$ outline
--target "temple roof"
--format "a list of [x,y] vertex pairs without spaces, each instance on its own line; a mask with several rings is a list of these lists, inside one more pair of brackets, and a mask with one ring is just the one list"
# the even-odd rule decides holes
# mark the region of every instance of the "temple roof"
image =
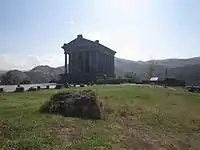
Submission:
[[86,48],[87,50],[88,46],[90,50],[93,50],[102,51],[114,54],[117,52],[99,43],[99,40],[93,41],[83,38],[83,36],[82,35],[78,35],[77,38],[66,44],[66,42],[62,47],[63,49],[69,51],[74,51],[76,49]]

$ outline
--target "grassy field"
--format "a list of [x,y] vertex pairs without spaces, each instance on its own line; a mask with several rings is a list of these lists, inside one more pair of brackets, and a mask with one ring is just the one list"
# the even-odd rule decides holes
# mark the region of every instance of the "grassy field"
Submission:
[[[77,88],[74,90],[87,89],[91,89],[97,92],[98,98],[102,100],[105,108],[106,116],[105,120],[92,121],[90,120],[84,120],[77,118],[66,118],[61,116],[42,114],[38,112],[39,107],[47,100],[49,100],[52,94],[58,92],[58,90],[45,90],[37,92],[15,93],[7,93],[0,96],[0,149],[10,150],[25,149],[51,149],[55,150],[60,149],[85,149],[83,150],[111,149],[115,150],[122,149],[146,149],[150,150],[165,149],[175,150],[200,149],[200,95],[186,92],[183,89],[173,90],[161,88],[157,88],[130,86],[95,86],[93,87]],[[62,89],[66,90],[70,89]]]

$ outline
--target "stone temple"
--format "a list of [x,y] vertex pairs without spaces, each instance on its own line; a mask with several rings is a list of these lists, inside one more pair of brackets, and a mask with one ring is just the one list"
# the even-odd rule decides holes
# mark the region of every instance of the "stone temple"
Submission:
[[[114,59],[116,52],[105,46],[99,43],[99,40],[93,41],[83,38],[83,36],[78,34],[77,38],[68,43],[63,45],[62,48],[64,49],[65,59],[65,82],[74,83],[84,83],[88,82],[95,81],[100,78],[100,79],[105,77],[110,78],[114,78],[115,76],[114,63]],[[69,64],[68,62],[67,58],[68,60],[69,58]]]

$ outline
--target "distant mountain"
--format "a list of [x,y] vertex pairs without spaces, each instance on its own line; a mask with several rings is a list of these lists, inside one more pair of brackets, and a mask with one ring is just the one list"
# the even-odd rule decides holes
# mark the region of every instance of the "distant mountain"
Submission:
[[17,70],[11,70],[13,71],[8,71],[8,72],[2,75],[0,80],[1,80],[3,84],[10,84],[8,85],[16,84],[20,84],[30,80],[27,74],[21,71]]
[[59,74],[63,74],[64,72],[64,67],[60,67],[54,68],[47,66],[38,66],[36,67],[31,70],[25,73],[29,76],[29,77],[32,82],[35,83],[46,83],[54,79],[58,79],[57,78]]
[[[159,60],[155,60],[157,64],[165,67],[170,68],[182,67],[188,65],[200,64],[200,57],[193,57],[195,58],[181,59],[171,59]],[[145,63],[150,63],[153,61],[148,61]]]
[[[120,58],[116,58],[115,61],[115,72],[117,76],[125,76],[123,75],[127,72],[133,72],[139,75],[143,74],[148,71],[148,70],[150,66],[151,62],[134,61],[122,59]],[[154,64],[155,71],[159,70],[160,71],[158,72],[166,70],[165,69],[165,67],[161,65],[156,64],[155,66]]]
[[[157,64],[154,64],[154,72],[156,76],[163,77],[165,73],[165,70],[167,67],[168,71],[168,76],[171,77],[176,77],[176,78],[185,80],[188,84],[196,84],[200,85],[200,57],[194,57],[196,58],[184,59],[175,59],[155,60],[154,62]],[[28,71],[24,72],[15,70],[7,72],[7,73],[3,75],[0,79],[1,81],[3,76],[7,76],[7,79],[10,85],[10,82],[15,82],[19,83],[23,81],[24,80],[29,80],[33,83],[45,83],[57,78],[59,74],[63,74],[65,69],[62,65],[62,67],[53,68],[48,66],[38,66]],[[140,76],[144,75],[144,73],[148,71],[150,66],[151,65],[153,61],[146,61],[147,62],[139,61],[133,61],[119,58],[115,58],[115,70],[116,76],[120,76],[122,77],[124,76],[126,72],[133,72]]]
[[171,59],[157,60],[145,61],[147,62],[141,61],[134,61],[118,58],[115,59],[116,74],[117,73],[118,75],[118,69],[122,72],[132,71],[138,74],[144,73],[144,72],[148,71],[148,69],[150,65],[153,61],[157,64],[153,65],[155,66],[155,71],[162,70],[162,71],[166,68],[170,69],[173,68],[182,67],[190,65],[195,65],[200,64],[200,57],[193,57],[195,58],[183,59]]
[[0,76],[5,73],[8,71],[0,70]]
[[168,70],[168,75],[174,77],[178,78],[176,79],[184,80],[187,84],[194,85],[200,85],[200,64],[196,64],[194,65],[185,65],[184,67],[180,67],[172,68]]
[[[165,70],[167,67],[168,71],[168,77],[175,77],[178,79],[186,81],[187,84],[194,85],[200,85],[200,57],[194,57],[196,58],[184,59],[173,59],[159,60],[155,60],[156,64],[154,66],[155,72],[154,70],[155,76],[164,77],[165,75]],[[141,75],[148,71],[149,68],[153,61],[142,62],[141,60],[140,62],[134,61],[126,60],[118,58],[117,57],[115,61],[116,67],[115,66],[116,75],[123,76],[124,73],[127,72],[134,72],[139,75]]]
[[29,81],[31,83],[48,83],[48,82],[57,78],[59,74],[63,74],[64,72],[64,67],[53,68],[48,66],[38,66],[29,71],[23,72],[18,70],[14,70],[8,71],[9,72],[3,74],[0,79],[4,84],[20,84],[26,82],[24,81]]

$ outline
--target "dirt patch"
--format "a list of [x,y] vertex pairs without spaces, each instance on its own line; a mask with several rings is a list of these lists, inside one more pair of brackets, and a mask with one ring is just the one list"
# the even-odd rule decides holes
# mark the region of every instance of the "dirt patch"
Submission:
[[50,130],[50,132],[51,136],[64,140],[71,140],[75,139],[80,138],[83,136],[82,130],[77,128],[54,128]]
[[119,144],[121,148],[128,149],[137,149],[156,150],[186,150],[199,149],[191,141],[187,141],[184,139],[178,139],[168,135],[164,135],[157,132],[154,132],[151,128],[146,125],[143,124],[136,119],[122,118],[123,119],[118,119],[118,131],[119,131],[116,136],[117,138],[118,136],[119,140],[118,144]]

